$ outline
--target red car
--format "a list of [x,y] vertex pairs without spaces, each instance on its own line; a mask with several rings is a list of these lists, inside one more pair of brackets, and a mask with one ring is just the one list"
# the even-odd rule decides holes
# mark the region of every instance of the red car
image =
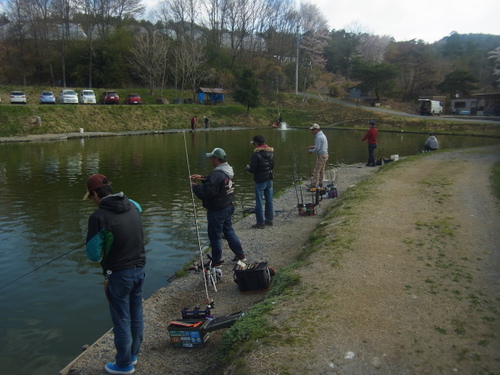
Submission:
[[119,96],[116,92],[112,91],[106,91],[102,94],[101,103],[102,104],[119,104]]
[[141,98],[140,95],[136,94],[129,94],[126,98],[124,102],[124,104],[142,104]]

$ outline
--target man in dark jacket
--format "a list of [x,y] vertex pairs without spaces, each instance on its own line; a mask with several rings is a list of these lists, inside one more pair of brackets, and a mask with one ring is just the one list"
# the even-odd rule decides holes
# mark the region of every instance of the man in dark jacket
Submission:
[[[233,199],[234,195],[234,174],[233,169],[226,161],[226,154],[224,150],[220,148],[216,148],[210,153],[206,153],[206,156],[210,158],[211,163],[214,168],[210,174],[206,176],[195,174],[190,176],[192,183],[192,190],[197,197],[202,200],[203,205],[207,210],[208,235],[212,254],[211,258],[212,262],[212,266],[219,266],[224,262],[222,259],[222,234],[224,236],[235,256],[232,260],[234,262],[246,260],[240,241],[232,226],[232,217],[234,213]],[[201,181],[202,185],[198,185],[196,181]]]
[[[265,138],[261,135],[256,135],[251,142],[254,144],[255,148],[251,158],[250,164],[245,167],[247,171],[254,174],[255,190],[255,206],[256,224],[252,225],[252,228],[264,229],[266,225],[273,226],[273,180],[274,158],[274,149],[265,144]],[[263,210],[263,197],[265,200],[265,216]]]
[[143,287],[145,275],[144,268],[146,261],[142,223],[140,216],[142,210],[139,204],[127,198],[122,192],[114,194],[110,181],[103,174],[94,174],[87,179],[87,192],[83,198],[92,200],[99,208],[89,217],[86,244],[86,251],[88,258],[92,261],[100,261],[105,278],[105,291],[109,304],[110,312],[113,323],[114,342],[117,351],[114,362],[106,363],[105,370],[110,373],[119,374],[132,374],[143,339],[144,324],[142,302]]

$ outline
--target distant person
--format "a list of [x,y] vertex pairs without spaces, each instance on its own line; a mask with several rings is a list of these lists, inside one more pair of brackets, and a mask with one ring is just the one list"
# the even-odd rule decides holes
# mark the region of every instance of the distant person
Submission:
[[438,150],[439,146],[439,143],[437,139],[432,132],[431,134],[430,132],[429,136],[424,145],[424,151],[433,151]]
[[315,166],[311,180],[310,189],[313,189],[318,187],[322,187],[326,165],[327,161],[329,157],[328,152],[328,143],[327,139],[325,135],[321,130],[319,125],[316,123],[309,128],[315,136],[315,145],[308,146],[308,153],[316,153],[317,157]]
[[[255,188],[255,208],[256,224],[252,225],[252,228],[264,229],[266,225],[272,227],[274,214],[273,203],[273,187],[274,151],[273,147],[268,146],[265,142],[265,138],[261,135],[255,135],[252,141],[255,147],[251,159],[250,164],[246,166],[246,170],[254,175]],[[265,200],[265,215],[263,209],[263,197]]]
[[371,120],[367,123],[371,126],[361,141],[365,141],[365,139],[368,143],[368,161],[366,165],[367,166],[371,167],[375,167],[376,166],[374,154],[374,151],[377,147],[377,138],[378,132],[375,126],[376,126],[375,121]]
[[191,130],[195,131],[196,130],[196,126],[197,118],[195,115],[191,120]]
[[115,362],[110,362],[105,365],[105,370],[110,373],[117,374],[130,374],[135,371],[134,367],[142,344],[144,327],[142,302],[145,274],[144,269],[146,258],[142,225],[140,214],[142,210],[139,204],[128,198],[122,192],[114,194],[110,181],[103,174],[94,174],[88,178],[86,183],[87,189],[84,199],[91,199],[99,208],[89,217],[86,244],[87,257],[92,261],[100,261],[105,279],[105,291],[113,324],[114,342],[116,350]]
[[280,113],[278,120],[278,124],[281,124],[283,120],[282,121],[282,117]]
[[204,123],[205,129],[208,129],[209,127],[209,118],[206,116],[204,116]]
[[[232,219],[235,209],[233,203],[235,185],[233,180],[234,176],[233,168],[226,162],[226,154],[224,150],[220,148],[216,148],[210,153],[206,153],[206,157],[210,158],[210,162],[214,168],[210,174],[206,176],[195,174],[190,176],[192,183],[192,190],[197,197],[202,200],[203,206],[207,211],[208,236],[211,248],[211,256],[212,266],[216,267],[221,265],[224,261],[222,258],[222,236],[224,236],[235,256],[232,260],[234,262],[246,260],[241,243],[232,226]],[[201,185],[197,184],[196,181],[201,181]]]

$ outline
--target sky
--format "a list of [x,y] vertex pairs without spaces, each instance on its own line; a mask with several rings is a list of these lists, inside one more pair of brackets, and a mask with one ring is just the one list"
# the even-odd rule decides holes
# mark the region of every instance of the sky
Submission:
[[482,0],[477,3],[467,0],[423,0],[417,1],[397,0],[305,0],[309,3],[316,4],[328,21],[330,29],[347,29],[354,24],[360,31],[381,36],[386,35],[393,37],[397,41],[406,41],[414,39],[420,39],[428,43],[432,43],[449,35],[455,31],[460,34],[478,33],[500,35],[500,2],[496,0]]

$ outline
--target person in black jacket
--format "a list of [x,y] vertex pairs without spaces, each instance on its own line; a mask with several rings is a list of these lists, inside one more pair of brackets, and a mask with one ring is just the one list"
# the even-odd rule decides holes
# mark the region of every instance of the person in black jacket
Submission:
[[[234,262],[246,260],[241,243],[232,226],[232,219],[235,209],[233,205],[234,189],[234,174],[233,169],[226,161],[226,154],[224,150],[220,148],[216,148],[210,153],[206,153],[206,156],[210,158],[211,163],[214,168],[210,174],[206,176],[195,174],[190,176],[192,183],[192,191],[198,198],[202,200],[203,205],[207,210],[208,235],[212,254],[211,258],[212,266],[219,266],[224,262],[222,259],[222,234],[235,255],[232,261]],[[197,184],[196,181],[202,181],[201,185]]]
[[94,174],[87,179],[87,192],[83,198],[92,200],[99,208],[89,217],[86,244],[87,257],[92,261],[100,261],[102,266],[105,279],[105,291],[109,304],[110,313],[113,323],[114,342],[117,351],[114,362],[110,362],[105,365],[105,370],[110,373],[119,374],[132,374],[143,339],[144,324],[142,303],[145,274],[144,269],[146,258],[142,225],[140,214],[142,210],[139,204],[125,196],[122,192],[114,194],[110,181],[103,174]]
[[[261,135],[255,135],[251,143],[254,143],[255,148],[251,158],[250,164],[245,167],[247,171],[254,174],[255,190],[255,208],[256,224],[252,225],[252,228],[264,229],[266,225],[273,226],[273,180],[274,158],[274,149],[265,144],[265,138]],[[265,200],[265,212],[263,212],[263,197]]]

